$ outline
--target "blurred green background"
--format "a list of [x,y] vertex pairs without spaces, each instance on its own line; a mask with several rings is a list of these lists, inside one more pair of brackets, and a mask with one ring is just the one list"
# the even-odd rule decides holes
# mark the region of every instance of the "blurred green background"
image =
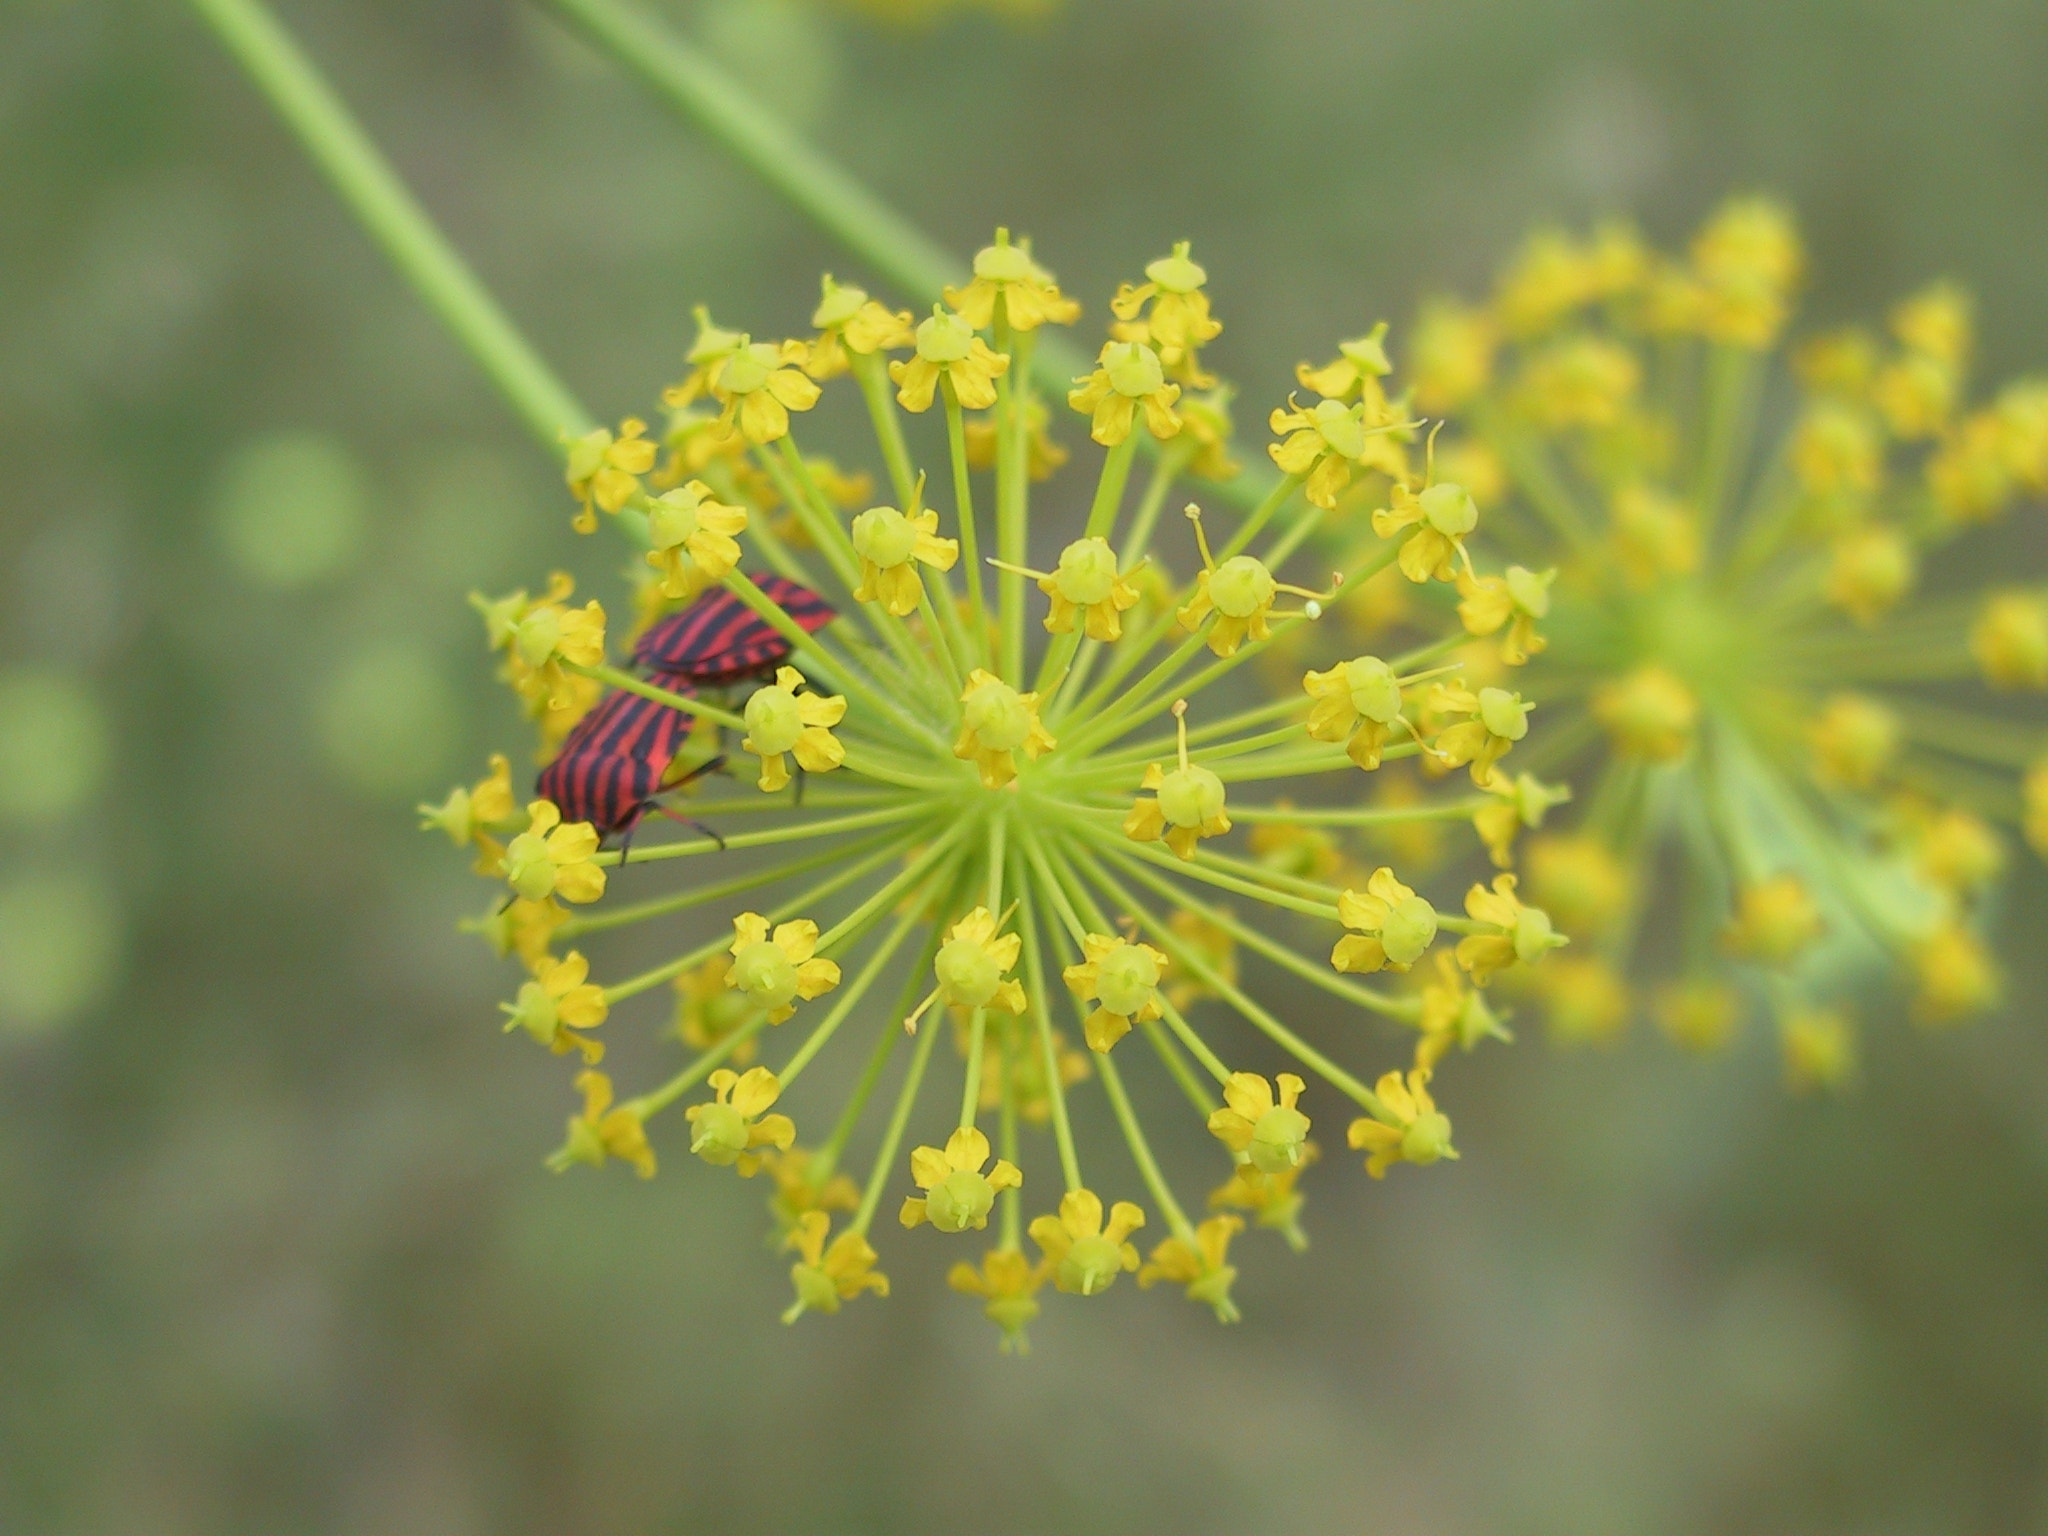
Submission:
[[[192,15],[171,1],[11,0],[0,12],[0,1403],[0,1532],[473,1533],[1369,1530],[1383,1533],[2048,1532],[2048,1052],[2041,1029],[2043,871],[2018,860],[2003,923],[2014,967],[2009,1014],[1938,1039],[1874,1018],[1861,1093],[1837,1103],[1786,1100],[1767,1040],[1699,1065],[1646,1038],[1591,1056],[1524,1042],[1461,1067],[1455,1105],[1463,1162],[1374,1184],[1334,1163],[1312,1180],[1309,1257],[1246,1238],[1237,1329],[1165,1292],[1049,1307],[1028,1362],[1010,1361],[924,1248],[884,1246],[897,1298],[782,1329],[785,1261],[759,1247],[761,1190],[675,1162],[656,1182],[541,1171],[566,1107],[562,1066],[495,1028],[511,976],[452,924],[484,899],[444,842],[417,834],[410,808],[515,739],[462,596],[517,584],[576,554],[557,475],[361,235]],[[1989,376],[2048,364],[2048,10],[2037,2],[1303,0],[1077,3],[1021,30],[974,13],[903,32],[793,0],[668,0],[671,16],[939,238],[963,253],[1011,222],[1091,307],[1175,237],[1193,237],[1228,328],[1213,357],[1257,399],[1284,389],[1290,365],[1437,286],[1481,284],[1531,219],[1628,210],[1668,242],[1732,188],[1775,190],[1799,206],[1817,270],[1808,318],[1859,315],[1944,272],[1977,289]],[[676,371],[693,301],[764,334],[798,327],[823,269],[868,275],[551,24],[507,0],[298,0],[283,12],[569,383],[605,415],[643,407]],[[1210,1169],[1194,1138],[1166,1149],[1190,1186]]]

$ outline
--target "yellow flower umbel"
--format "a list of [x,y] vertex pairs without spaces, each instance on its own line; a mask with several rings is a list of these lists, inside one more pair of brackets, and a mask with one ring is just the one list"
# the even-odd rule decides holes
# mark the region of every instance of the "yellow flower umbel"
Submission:
[[1058,744],[1040,722],[1038,692],[1022,693],[990,672],[978,668],[969,674],[961,699],[960,733],[952,748],[955,757],[975,764],[984,789],[1001,789],[1017,777],[1017,754],[1033,761]]
[[1242,1219],[1232,1214],[1209,1218],[1196,1228],[1193,1243],[1177,1236],[1163,1240],[1137,1274],[1141,1289],[1163,1280],[1183,1286],[1189,1299],[1212,1306],[1220,1322],[1236,1322],[1241,1316],[1229,1293],[1238,1271],[1226,1261],[1230,1239],[1245,1226]]
[[1136,1247],[1128,1241],[1130,1233],[1146,1225],[1144,1212],[1132,1202],[1119,1201],[1111,1208],[1105,1225],[1102,1201],[1086,1188],[1072,1190],[1063,1197],[1057,1215],[1041,1215],[1030,1222],[1029,1231],[1051,1269],[1055,1287],[1066,1293],[1085,1296],[1097,1294],[1111,1286],[1120,1273],[1137,1271],[1140,1261]]
[[908,513],[886,506],[871,507],[852,519],[851,542],[861,561],[861,579],[853,594],[857,600],[880,603],[890,613],[902,618],[917,610],[925,594],[917,568],[920,563],[941,572],[951,571],[959,555],[958,540],[937,536],[938,513],[918,507],[915,495]]
[[1367,1172],[1379,1179],[1398,1161],[1425,1167],[1445,1158],[1457,1159],[1458,1154],[1450,1144],[1451,1124],[1436,1107],[1428,1088],[1432,1073],[1420,1067],[1405,1074],[1389,1071],[1374,1088],[1380,1104],[1370,1115],[1353,1120],[1346,1136],[1351,1149],[1367,1151]]
[[996,380],[1009,370],[1010,357],[990,350],[967,319],[936,306],[931,317],[916,327],[914,357],[889,363],[889,376],[898,386],[898,401],[907,411],[922,412],[929,409],[942,379],[952,401],[965,410],[983,410],[996,403]]
[[[1883,325],[1797,336],[1794,309],[1805,261],[1790,215],[1765,200],[1738,199],[1716,212],[1683,256],[1656,255],[1625,227],[1533,238],[1486,302],[1428,305],[1411,349],[1420,407],[1448,413],[1446,457],[1480,447],[1501,472],[1500,522],[1514,543],[1491,545],[1492,519],[1460,540],[1476,556],[1510,548],[1523,567],[1497,578],[1458,573],[1446,543],[1403,553],[1408,574],[1457,575],[1466,627],[1521,679],[1467,677],[1541,700],[1546,741],[1542,778],[1569,776],[1579,789],[1565,825],[1624,873],[1588,960],[1537,989],[1538,1001],[1585,1022],[1642,1011],[1658,996],[1714,1000],[1672,1012],[1674,1037],[1717,1040],[1757,1011],[1777,1019],[1794,1081],[1816,1087],[1843,1080],[1853,1055],[1845,996],[1887,963],[1921,991],[1927,1019],[1989,1006],[1997,992],[1975,964],[1989,881],[1949,879],[1918,855],[1923,829],[1952,808],[1985,816],[1991,841],[2024,833],[2027,807],[2016,782],[2044,748],[2039,714],[2015,715],[2006,695],[2048,689],[2048,603],[2037,537],[2001,569],[2004,590],[1915,601],[1936,554],[2014,509],[2048,491],[2048,385],[2035,378],[1979,393],[1971,378],[1971,305],[1953,285],[1935,284],[1896,307]],[[1470,936],[1459,946],[1483,972],[1515,946]]]
[[1390,868],[1382,867],[1370,876],[1365,894],[1346,889],[1338,900],[1339,921],[1354,932],[1338,940],[1331,954],[1331,966],[1343,973],[1370,973],[1386,968],[1405,972],[1432,945],[1438,930],[1438,917],[1433,905],[1397,879]]
[[641,492],[640,478],[652,470],[659,445],[645,438],[646,422],[630,417],[623,422],[616,438],[609,428],[598,428],[569,443],[565,479],[580,508],[574,524],[578,532],[594,532],[597,526],[596,512],[617,513]]
[[1174,710],[1178,727],[1179,766],[1164,772],[1156,762],[1147,766],[1139,787],[1154,794],[1152,799],[1138,798],[1127,813],[1123,825],[1125,835],[1134,842],[1163,841],[1183,861],[1193,860],[1199,839],[1227,834],[1232,825],[1225,811],[1226,788],[1215,771],[1189,761],[1185,700],[1178,700]]
[[579,1049],[586,1064],[594,1064],[603,1057],[604,1045],[580,1032],[602,1025],[609,1011],[603,989],[588,982],[589,966],[582,954],[572,951],[560,960],[544,956],[535,968],[534,977],[522,985],[515,1003],[500,1005],[508,1017],[506,1031],[521,1027],[558,1055]]
[[771,936],[768,918],[748,911],[733,919],[734,937],[729,951],[733,958],[724,983],[764,1013],[770,1023],[781,1023],[794,1014],[796,1000],[811,1000],[838,986],[842,975],[836,962],[817,956],[818,924],[807,919],[775,925]]
[[801,769],[814,773],[830,772],[844,763],[845,750],[831,731],[846,716],[846,699],[804,691],[805,679],[794,667],[778,667],[775,683],[757,689],[748,700],[743,718],[747,731],[740,748],[761,758],[758,788],[772,794],[790,783],[787,756],[794,755]]
[[685,1114],[693,1128],[690,1150],[708,1164],[734,1167],[742,1177],[752,1177],[762,1165],[761,1147],[787,1151],[794,1143],[795,1125],[787,1115],[766,1113],[780,1097],[781,1085],[774,1073],[758,1065],[741,1074],[723,1068],[713,1072],[708,1079],[715,1099],[690,1105]]
[[1081,939],[1085,961],[1065,967],[1062,977],[1077,999],[1099,1004],[1084,1019],[1084,1036],[1090,1049],[1104,1055],[1131,1029],[1133,1021],[1149,1021],[1160,1017],[1162,1011],[1158,988],[1168,962],[1165,954],[1150,945],[1092,932]]
[[739,561],[741,551],[735,537],[746,528],[747,514],[743,508],[719,503],[706,483],[696,480],[651,499],[647,511],[651,547],[645,559],[660,575],[659,589],[669,598],[686,599],[727,576]]
[[805,1310],[836,1314],[844,1302],[869,1291],[884,1298],[890,1293],[888,1277],[874,1269],[878,1256],[861,1231],[849,1229],[826,1242],[831,1218],[822,1210],[807,1211],[785,1244],[800,1254],[790,1272],[797,1299],[783,1315],[784,1323],[794,1322]]
[[550,802],[538,799],[528,806],[529,828],[511,840],[502,861],[503,877],[518,897],[535,902],[554,896],[575,903],[592,903],[604,894],[607,882],[606,871],[595,862],[600,839],[590,823],[563,824],[559,810]]
[[1111,328],[1119,341],[1145,344],[1155,349],[1167,374],[1194,389],[1212,389],[1218,381],[1200,369],[1198,350],[1221,333],[1222,324],[1211,315],[1205,288],[1207,272],[1190,257],[1190,242],[1179,242],[1169,256],[1150,262],[1145,269],[1147,281],[1141,285],[1123,284],[1109,306],[1119,322]]
[[[611,706],[552,785],[565,803],[516,803],[509,756],[423,817],[502,883],[477,931],[530,968],[507,1012],[555,1050],[640,1062],[629,1032],[643,1006],[665,1062],[623,1103],[595,1072],[554,1166],[623,1159],[652,1176],[657,1148],[773,1179],[772,1229],[792,1252],[793,1320],[887,1288],[872,1241],[888,1223],[987,1233],[988,1252],[951,1273],[1016,1347],[1050,1291],[1085,1297],[1136,1271],[1234,1317],[1232,1243],[1303,1246],[1308,1094],[1348,1103],[1420,1163],[1449,1143],[1434,1110],[1372,1082],[1414,1048],[1424,1073],[1505,1032],[1462,971],[1448,1003],[1387,976],[1425,953],[1440,920],[1480,978],[1552,945],[1547,918],[1502,892],[1453,917],[1389,874],[1365,879],[1353,835],[1415,839],[1482,819],[1498,852],[1558,794],[1492,766],[1524,730],[1527,693],[1492,660],[1496,636],[1532,655],[1560,612],[1541,576],[1495,574],[1464,547],[1496,469],[1449,448],[1440,461],[1473,493],[1425,482],[1422,519],[1376,535],[1364,514],[1404,485],[1412,424],[1380,328],[1299,377],[1320,402],[1286,405],[1279,473],[1231,463],[1230,385],[1208,379],[1200,351],[1220,330],[1202,272],[1182,246],[1117,296],[1100,369],[1075,393],[1095,432],[1051,494],[1079,515],[1050,570],[1033,569],[1037,480],[1057,466],[1043,424],[1068,391],[1038,335],[1077,311],[1024,248],[999,236],[967,284],[919,326],[884,300],[827,281],[808,341],[768,344],[700,318],[654,469],[638,432],[573,445],[574,494],[639,539],[635,639],[699,604],[719,605],[692,676],[606,665],[603,610],[572,605],[570,578],[479,606],[506,673],[551,748],[600,700]],[[1400,621],[1425,633],[1370,657],[1353,640],[1386,605],[1366,589],[1423,558],[1463,578],[1464,619],[1420,594]],[[806,450],[813,404],[838,389],[874,428],[875,454],[844,471]],[[1406,777],[1395,791],[1360,795],[1357,775],[1411,758],[1471,764],[1486,789]],[[1176,1197],[1152,1143],[1174,1136],[1205,1149],[1209,1208]],[[1927,825],[1919,841],[1958,891],[1981,884],[1965,835]],[[1264,995],[1271,966],[1319,993],[1316,1044]],[[786,1112],[801,1082],[807,1103],[840,1092],[822,1141],[800,1149]],[[1956,996],[1968,979],[1956,955],[1928,958],[1929,996]],[[1059,1207],[1029,1222],[1020,1187],[1027,1174]],[[1149,1266],[1139,1266],[1140,1199],[1159,1230]],[[1312,547],[1341,494],[1341,548]],[[944,426],[911,433],[903,413],[937,407]],[[1274,1063],[1263,1077],[1229,1068],[1239,1051]],[[674,828],[624,796],[651,789]],[[1188,498],[1213,484],[1207,523]]]
[[1012,1163],[999,1159],[986,1174],[982,1171],[992,1154],[986,1135],[976,1129],[964,1126],[951,1134],[944,1149],[921,1146],[910,1155],[913,1179],[925,1195],[906,1198],[900,1212],[901,1225],[912,1228],[927,1222],[943,1233],[985,1229],[999,1191],[1021,1187],[1022,1175]]

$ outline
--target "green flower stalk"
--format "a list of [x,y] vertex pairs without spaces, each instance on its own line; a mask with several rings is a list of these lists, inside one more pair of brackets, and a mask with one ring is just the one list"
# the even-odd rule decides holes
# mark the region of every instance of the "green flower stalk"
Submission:
[[[544,798],[517,805],[503,766],[425,814],[507,888],[479,927],[534,975],[505,1012],[550,1051],[582,1053],[582,1104],[554,1166],[627,1160],[647,1176],[676,1151],[774,1183],[777,1226],[795,1255],[793,1317],[887,1289],[872,1242],[885,1198],[900,1197],[899,1224],[948,1241],[993,1230],[994,1249],[953,1274],[1015,1341],[1044,1288],[1093,1296],[1133,1270],[1142,1286],[1166,1279],[1231,1319],[1229,1243],[1248,1216],[1297,1243],[1312,1115],[1343,1109],[1374,1173],[1456,1156],[1428,1085],[1446,1049],[1502,1033],[1476,990],[1564,942],[1505,878],[1448,915],[1394,876],[1263,857],[1273,829],[1471,816],[1528,725],[1519,693],[1464,687],[1442,659],[1458,631],[1391,656],[1352,656],[1264,697],[1251,662],[1286,637],[1334,636],[1319,620],[1379,572],[1399,565],[1419,582],[1472,579],[1473,498],[1447,481],[1411,489],[1416,422],[1378,386],[1317,415],[1313,444],[1295,442],[1291,405],[1274,411],[1279,483],[1215,545],[1201,510],[1163,517],[1178,488],[1228,440],[1220,393],[1182,399],[1218,322],[1185,244],[1119,296],[1113,334],[1066,400],[1100,448],[1085,523],[1057,550],[1033,537],[1035,482],[1064,458],[1022,354],[1080,312],[1026,247],[1002,233],[922,323],[828,277],[812,335],[765,343],[700,318],[664,427],[595,428],[567,444],[565,479],[579,529],[606,517],[642,547],[634,634],[717,594],[785,653],[771,675],[697,687],[607,664],[606,614],[559,572],[539,595],[476,600],[490,642],[549,754],[607,750],[582,721],[622,693],[683,716],[655,798],[694,830],[668,839],[647,828],[624,846]],[[1164,1178],[1122,1078],[1134,1049],[1174,1084],[1220,1147],[1214,1214],[1197,1223]],[[620,1014],[666,994],[690,1059],[623,1100],[597,1062]],[[1390,508],[1355,559],[1309,583],[1279,575],[1338,484],[1377,485]],[[809,415],[839,390],[867,423],[897,505],[803,450]],[[598,984],[612,932],[723,904],[732,926],[637,974]],[[1361,772],[1410,756],[1470,771],[1470,786],[1408,811],[1360,813]],[[853,1036],[843,1109],[815,1143],[784,1110],[790,1087]],[[1333,1008],[1297,1026],[1259,998],[1239,958],[1317,988]],[[1377,1080],[1341,1064],[1367,1042],[1347,1012],[1405,1031],[1412,1060]],[[1067,1100],[1097,1083],[1126,1156],[1080,1146]],[[665,895],[620,902],[621,868],[678,861],[706,873]],[[1362,978],[1439,960],[1457,1007]],[[828,599],[838,617],[809,629],[769,591],[768,574]],[[1231,1061],[1259,1037],[1294,1066],[1270,1083]],[[859,1185],[839,1168],[868,1126],[880,1141]],[[944,1134],[906,1146],[937,1094],[949,1104]],[[1141,435],[1155,443],[1154,464],[1134,487],[1133,454]],[[1153,1218],[1165,1229],[1147,1262],[1131,1238]],[[1131,1200],[1096,1193],[1135,1174]],[[1296,947],[1319,927],[1327,960]]]

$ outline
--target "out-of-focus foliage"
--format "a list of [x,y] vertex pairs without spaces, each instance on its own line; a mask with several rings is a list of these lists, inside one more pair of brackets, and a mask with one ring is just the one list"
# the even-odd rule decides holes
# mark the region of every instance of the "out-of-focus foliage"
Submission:
[[[1112,1295],[1020,1365],[991,1353],[979,1318],[928,1297],[803,1333],[779,1329],[758,1276],[701,1260],[757,1228],[754,1191],[725,1184],[558,1184],[541,1171],[556,1075],[493,1029],[494,966],[441,936],[471,897],[408,808],[507,732],[448,703],[491,696],[462,593],[514,585],[568,552],[555,475],[355,230],[211,42],[178,8],[29,0],[0,14],[0,766],[0,1527],[12,1532],[523,1531],[1219,1526],[1455,1531],[2026,1531],[2048,1522],[2048,1121],[2039,946],[2011,945],[2010,1012],[1927,1049],[1908,1027],[1875,1031],[1858,1097],[1788,1107],[1763,1041],[1704,1068],[1649,1047],[1475,1058],[1458,1124],[1464,1160],[1421,1188],[1333,1186],[1320,1204],[1314,1272],[1242,1282],[1245,1322],[1219,1339],[1208,1313]],[[1977,291],[1987,377],[2048,360],[2047,16],[2022,5],[1340,3],[1079,4],[1022,30],[975,12],[906,33],[823,8],[668,6],[912,216],[964,253],[1002,216],[1057,251],[1072,291],[1102,293],[1169,232],[1191,238],[1234,301],[1217,366],[1263,391],[1318,344],[1438,288],[1478,289],[1530,222],[1627,210],[1669,242],[1731,187],[1766,187],[1802,210],[1825,322],[1949,273]],[[304,2],[285,11],[488,278],[595,408],[613,416],[674,373],[696,299],[765,334],[799,329],[818,268],[874,279],[535,15],[498,0]],[[234,503],[279,444],[341,464],[325,497],[252,529]],[[2010,938],[2040,927],[2043,879],[2020,864],[1994,927]]]

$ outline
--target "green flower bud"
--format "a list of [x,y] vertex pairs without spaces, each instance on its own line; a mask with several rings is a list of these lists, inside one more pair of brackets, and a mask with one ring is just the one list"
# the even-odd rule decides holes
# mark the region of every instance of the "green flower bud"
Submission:
[[942,309],[936,309],[932,317],[920,323],[916,332],[916,348],[918,356],[929,362],[943,364],[960,361],[970,354],[975,333],[964,319]]
[[879,506],[864,511],[853,519],[851,527],[852,543],[861,557],[884,569],[900,566],[913,557],[918,531],[910,518],[895,508]]
[[507,849],[504,860],[504,872],[507,882],[518,895],[533,901],[543,900],[551,894],[555,885],[555,867],[543,839],[530,833],[523,833],[513,839]]
[[1432,528],[1447,537],[1456,538],[1471,532],[1478,522],[1478,510],[1472,498],[1463,486],[1450,482],[1441,482],[1424,490],[1417,499],[1425,519]]
[[1361,412],[1349,410],[1337,399],[1323,399],[1310,412],[1315,429],[1329,448],[1340,456],[1349,459],[1358,459],[1365,453],[1366,439]]
[[984,1006],[997,994],[1003,979],[996,960],[984,945],[965,937],[951,940],[941,947],[935,959],[935,972],[948,1002],[969,1008]]
[[1135,944],[1126,944],[1108,954],[1098,965],[1097,998],[1103,1008],[1112,1013],[1128,1017],[1140,1011],[1151,999],[1160,979],[1160,967],[1147,950]]
[[1411,896],[1395,903],[1385,921],[1380,934],[1382,946],[1391,963],[1409,965],[1430,947],[1438,931],[1438,916],[1432,904],[1421,896]]
[[1225,801],[1225,786],[1213,771],[1197,764],[1165,774],[1157,792],[1158,803],[1167,822],[1177,827],[1198,828],[1221,814]]
[[1255,1122],[1251,1140],[1246,1150],[1252,1164],[1266,1174],[1279,1174],[1300,1165],[1310,1125],[1309,1118],[1296,1108],[1277,1105],[1267,1111]]
[[1549,950],[1567,942],[1563,936],[1556,934],[1548,914],[1540,908],[1524,907],[1516,920],[1510,937],[1518,958],[1525,963],[1532,963]]
[[1376,657],[1362,656],[1343,664],[1344,680],[1353,709],[1361,716],[1381,724],[1390,724],[1401,713],[1402,697],[1394,672],[1384,661]]
[[1263,564],[1253,557],[1241,555],[1222,562],[1209,576],[1208,590],[1210,598],[1218,611],[1233,618],[1247,618],[1271,604],[1277,591],[1275,579]]
[[1522,700],[1518,694],[1494,687],[1486,687],[1479,691],[1479,716],[1491,735],[1517,742],[1526,736],[1528,729],[1527,713],[1532,706]]
[[994,1203],[995,1192],[987,1177],[976,1171],[955,1171],[925,1195],[926,1215],[932,1226],[941,1231],[951,1233],[985,1226]]
[[1062,1289],[1084,1295],[1092,1295],[1106,1289],[1115,1281],[1122,1269],[1122,1257],[1119,1245],[1100,1235],[1075,1239],[1059,1266],[1058,1279]]
[[552,1044],[557,1035],[558,1017],[555,1001],[538,982],[529,980],[522,985],[514,1004],[500,1005],[509,1018],[507,1028],[516,1027],[524,1028],[535,1040],[543,1044]]
[[1016,750],[1030,737],[1033,718],[1031,710],[1017,690],[1007,683],[997,681],[984,684],[968,695],[963,707],[964,721],[985,749],[998,752]]
[[743,713],[753,750],[764,757],[793,750],[803,728],[797,702],[789,691],[777,685],[768,685],[759,689],[750,697]]
[[1104,538],[1096,537],[1073,541],[1061,553],[1055,575],[1055,584],[1061,596],[1077,606],[1088,607],[1109,598],[1118,574],[1116,555]]
[[725,364],[718,378],[718,389],[733,394],[750,394],[766,386],[769,375],[781,364],[777,349],[766,343],[754,343],[735,353]]
[[731,1166],[747,1149],[751,1129],[743,1115],[730,1104],[712,1102],[697,1106],[691,1151],[708,1163],[718,1166]]
[[799,987],[797,968],[782,948],[767,939],[744,947],[734,959],[729,974],[730,985],[742,992],[753,1005],[772,1012],[789,1005],[795,1000]]
[[1207,275],[1205,270],[1189,256],[1190,242],[1177,242],[1170,256],[1156,259],[1146,265],[1145,276],[1167,292],[1185,294],[1199,289],[1206,283]]
[[1112,387],[1120,394],[1133,399],[1141,398],[1162,389],[1165,382],[1162,364],[1157,353],[1150,347],[1138,342],[1111,342],[1105,346],[1100,363],[1106,372]]
[[1451,1152],[1451,1125],[1448,1117],[1437,1111],[1428,1111],[1418,1116],[1403,1134],[1401,1145],[1402,1159],[1422,1167],[1440,1160]]

